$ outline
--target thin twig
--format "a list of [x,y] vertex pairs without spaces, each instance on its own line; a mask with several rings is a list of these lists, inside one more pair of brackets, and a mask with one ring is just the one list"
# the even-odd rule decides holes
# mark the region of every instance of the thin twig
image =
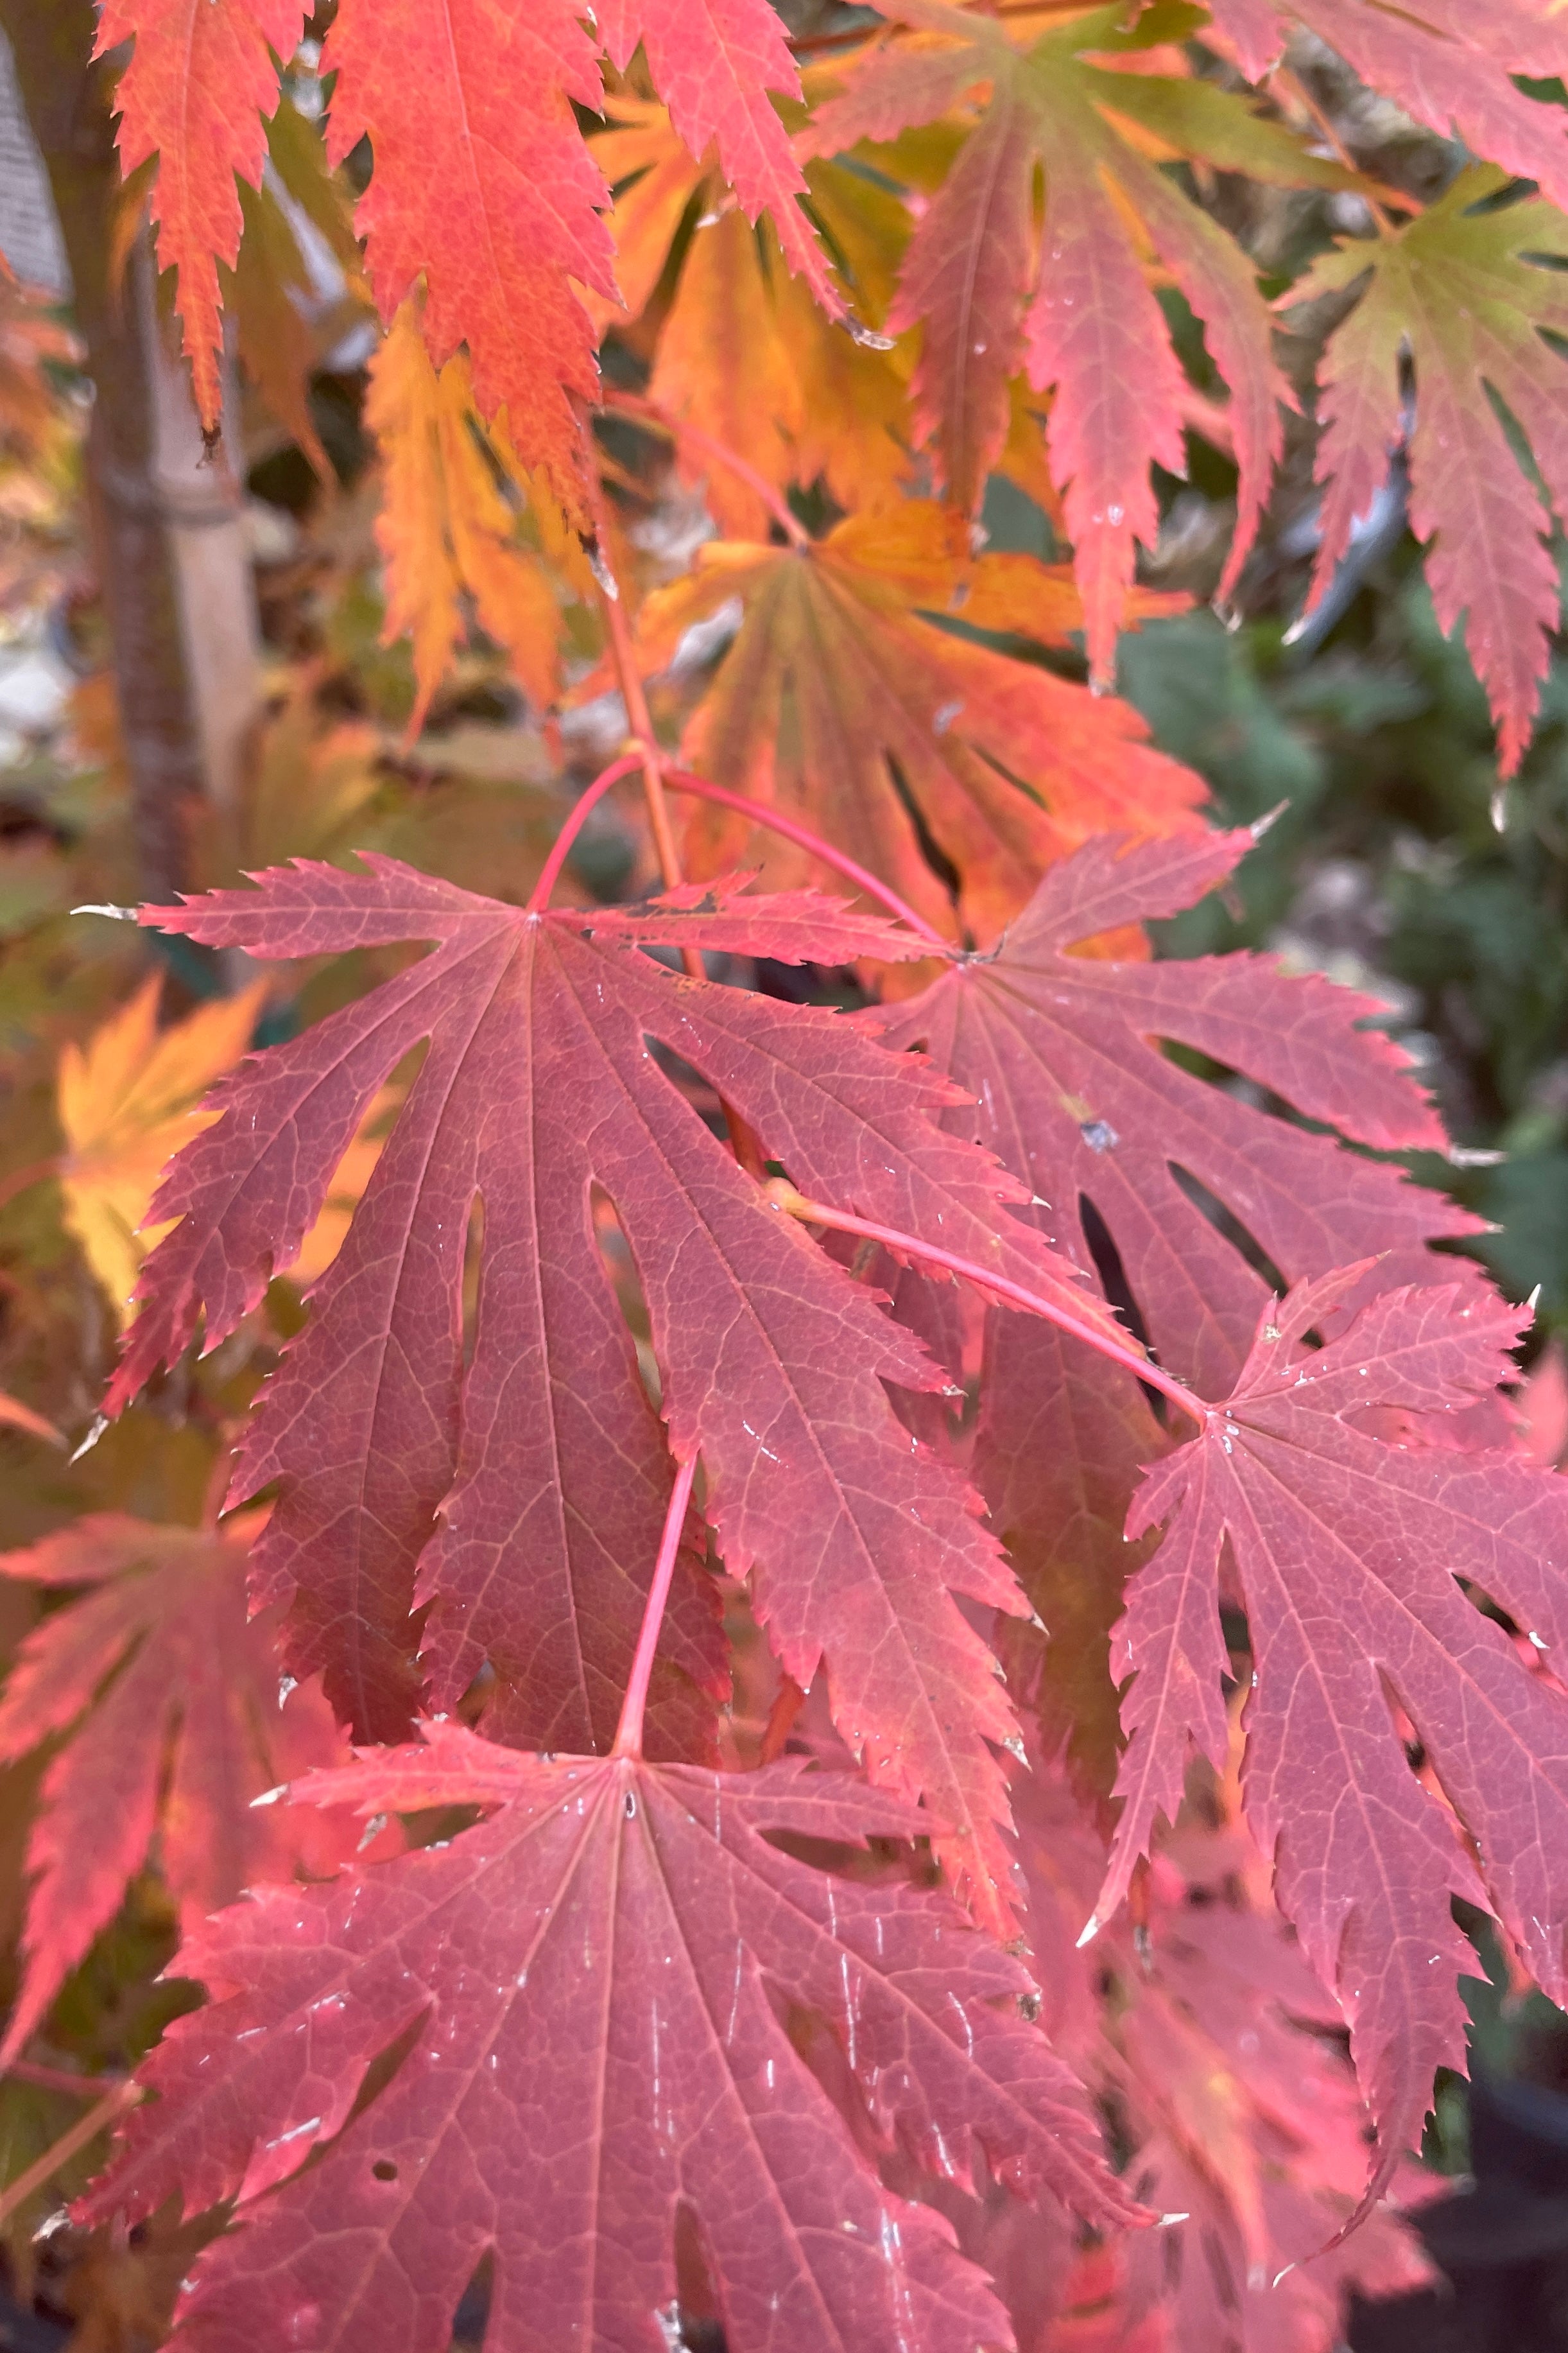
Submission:
[[666,888],[676,886],[684,879],[663,785],[662,763],[622,596],[609,563],[608,514],[595,470],[589,466],[590,499],[598,545],[595,574],[611,655],[626,714],[632,746],[640,757],[651,830]]
[[71,2126],[37,2160],[10,2183],[0,2196],[0,2226],[37,2191],[47,2184],[58,2169],[121,2115],[141,2100],[142,2087],[130,2080],[120,2083]]
[[1271,79],[1304,111],[1336,160],[1363,183],[1362,195],[1372,214],[1380,237],[1387,239],[1397,234],[1395,223],[1364,183],[1365,177],[1341,137],[1330,116],[1296,76],[1281,64],[1274,69]]
[[110,2090],[121,2091],[131,2079],[117,2074],[86,2075],[18,2058],[11,2061],[0,2073],[4,2075],[45,2090],[75,2096],[102,2095]]

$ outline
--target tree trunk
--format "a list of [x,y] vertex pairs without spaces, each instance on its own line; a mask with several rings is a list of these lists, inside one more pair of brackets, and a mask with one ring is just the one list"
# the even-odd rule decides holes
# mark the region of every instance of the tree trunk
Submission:
[[[74,313],[96,392],[88,442],[88,480],[98,569],[108,617],[142,892],[161,900],[190,883],[193,828],[205,792],[229,799],[237,785],[240,745],[256,701],[255,623],[249,572],[242,545],[238,491],[225,466],[199,469],[200,441],[182,372],[163,345],[156,314],[153,258],[143,236],[119,286],[110,281],[111,233],[121,179],[113,143],[110,74],[90,57],[97,25],[91,0],[0,0],[0,17],[13,47],[18,88],[47,173],[74,288]],[[216,621],[219,641],[209,649],[205,639]],[[192,661],[195,645],[213,659]]]

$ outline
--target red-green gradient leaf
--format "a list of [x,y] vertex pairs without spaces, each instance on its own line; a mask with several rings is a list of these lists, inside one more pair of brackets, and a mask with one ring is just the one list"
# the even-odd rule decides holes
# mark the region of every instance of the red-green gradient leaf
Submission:
[[121,170],[127,176],[154,153],[160,159],[150,206],[158,232],[158,264],[178,271],[177,300],[198,414],[208,432],[218,427],[222,406],[219,364],[221,332],[217,262],[235,265],[243,225],[236,175],[258,187],[268,153],[265,122],[279,103],[276,56],[287,62],[300,39],[306,16],[298,0],[103,0],[97,45],[100,56],[134,37],[135,48],[117,87]]
[[1382,1251],[1384,1282],[1454,1280],[1457,1265],[1425,1250],[1426,1240],[1477,1230],[1462,1210],[1384,1166],[1190,1073],[1162,1051],[1162,1040],[1194,1050],[1273,1092],[1294,1111],[1380,1151],[1444,1147],[1443,1129],[1391,1039],[1360,1026],[1380,1008],[1317,976],[1288,977],[1272,959],[1249,954],[1168,963],[1124,963],[1069,954],[1074,946],[1126,925],[1173,913],[1226,881],[1253,840],[1241,831],[1135,845],[1099,839],[1054,869],[994,951],[964,961],[901,1008],[883,1034],[895,1045],[923,1045],[978,1107],[948,1119],[994,1151],[1041,1202],[1052,1240],[1088,1271],[1094,1262],[1080,1205],[1089,1201],[1106,1224],[1160,1362],[1209,1396],[1225,1395],[1237,1376],[1269,1286],[1222,1227],[1226,1212],[1290,1282]]
[[22,1985],[0,2054],[14,2057],[43,2020],[64,1979],[112,1916],[156,1838],[161,1873],[188,1927],[258,1880],[289,1878],[298,1868],[329,1875],[355,1842],[331,1823],[274,1809],[256,1811],[253,1800],[290,1774],[335,1762],[341,1754],[333,1720],[316,1688],[291,1689],[281,1708],[276,1619],[247,1619],[246,1565],[250,1532],[241,1524],[215,1534],[104,1514],[87,1516],[28,1549],[0,1556],[0,1575],[45,1586],[92,1588],[44,1620],[24,1643],[0,1703],[0,1762],[21,1757],[52,1736],[68,1736],[48,1767],[28,1846],[29,1892]]
[[[943,2222],[884,2190],[780,2024],[774,1999],[818,2015],[839,2042],[876,2132],[940,2176],[966,2181],[976,2148],[1020,2191],[1046,2185],[1097,2221],[1133,2212],[1100,2164],[1082,2096],[1041,2035],[1016,2015],[1031,1983],[943,1898],[829,1877],[779,1851],[769,1832],[841,1843],[909,1833],[918,1819],[847,1780],[787,1764],[741,1778],[617,1760],[547,1760],[499,1750],[452,1725],[430,1726],[430,1749],[400,1750],[310,1783],[301,1793],[381,1811],[476,1798],[500,1810],[451,1844],[300,1895],[276,1890],[213,1921],[181,1961],[213,1986],[217,2006],[176,2022],[147,2070],[160,2099],[131,2126],[123,2157],[89,2200],[93,2214],[144,2214],[175,2193],[190,2211],[240,2195],[240,2227],[201,2260],[179,2319],[190,2353],[445,2353],[458,2301],[483,2257],[494,2256],[490,2342],[660,2350],[677,2327],[676,2231],[681,2206],[695,2215],[732,2353],[908,2344],[929,2353],[963,2353],[1005,2333],[987,2283],[958,2256]],[[352,2114],[372,2063],[413,2029],[412,2045],[362,2115]],[[325,2160],[290,2179],[322,2144]]]
[[[1325,486],[1321,546],[1307,609],[1325,595],[1357,521],[1369,513],[1405,429],[1401,372],[1406,349],[1415,365],[1415,411],[1409,448],[1412,527],[1428,545],[1426,570],[1438,621],[1448,631],[1464,617],[1468,650],[1492,703],[1502,774],[1515,771],[1529,739],[1561,607],[1557,565],[1544,541],[1554,519],[1568,519],[1568,369],[1545,335],[1568,336],[1568,288],[1551,260],[1568,260],[1568,216],[1536,199],[1479,211],[1504,185],[1502,174],[1485,166],[1462,174],[1438,201],[1395,237],[1343,243],[1302,280],[1292,299],[1347,290],[1367,280],[1355,308],[1330,342],[1321,365],[1323,427],[1317,470]],[[1499,397],[1527,439],[1546,491],[1546,504],[1517,459],[1489,392]]]
[[[1100,1913],[1113,1909],[1159,1813],[1174,1814],[1191,1742],[1222,1763],[1226,1736],[1220,1685],[1228,1666],[1217,1613],[1221,1556],[1226,1547],[1250,1629],[1255,1680],[1246,1718],[1245,1807],[1309,1957],[1345,2009],[1359,2074],[1380,2134],[1373,2191],[1420,2133],[1436,2067],[1464,2065],[1465,2012],[1455,1978],[1478,1966],[1449,1913],[1452,1895],[1495,1906],[1543,1989],[1561,2002],[1568,1908],[1568,1701],[1460,1587],[1500,1607],[1552,1657],[1568,1637],[1568,1487],[1520,1456],[1384,1441],[1367,1425],[1373,1409],[1443,1416],[1496,1391],[1521,1323],[1520,1312],[1468,1286],[1384,1292],[1321,1347],[1309,1345],[1363,1271],[1353,1268],[1302,1286],[1266,1314],[1239,1383],[1201,1435],[1154,1469],[1133,1504],[1131,1535],[1165,1523],[1164,1543],[1131,1584],[1117,1655],[1135,1677],[1123,1708],[1130,1743],[1117,1786],[1125,1801]],[[1410,1771],[1395,1708],[1408,1719],[1452,1815]]]
[[1292,24],[1300,25],[1338,51],[1365,81],[1445,140],[1457,137],[1472,151],[1522,178],[1537,180],[1554,201],[1568,207],[1568,125],[1558,104],[1528,97],[1516,87],[1514,75],[1551,79],[1563,71],[1563,41],[1560,15],[1545,0],[1206,0],[1215,25],[1235,41],[1244,72],[1258,80],[1279,58]]
[[[877,1778],[927,1800],[952,1834],[955,1870],[993,1914],[1008,1868],[997,1834],[1006,1790],[991,1746],[1016,1736],[992,1660],[952,1596],[1006,1609],[1024,1606],[960,1479],[913,1444],[882,1386],[940,1387],[931,1360],[744,1175],[649,1051],[652,1038],[700,1074],[813,1197],[945,1244],[1093,1316],[1105,1311],[1005,1205],[1024,1196],[992,1160],[933,1124],[952,1089],[836,1016],[673,976],[616,935],[836,962],[921,946],[824,901],[803,938],[803,901],[709,895],[640,915],[530,915],[369,857],[363,875],[303,864],[142,920],[273,958],[414,938],[439,944],[395,980],[241,1069],[213,1103],[224,1115],[172,1169],[153,1210],[183,1221],[146,1262],[142,1309],[110,1397],[113,1410],[205,1321],[213,1347],[288,1261],[366,1102],[417,1040],[431,1045],[302,1335],[266,1393],[236,1476],[236,1497],[280,1480],[280,1499],[258,1556],[260,1596],[293,1594],[292,1651],[363,1727],[396,1736],[411,1704],[408,1610],[428,1605],[422,1655],[436,1705],[451,1708],[488,1661],[499,1676],[492,1725],[514,1741],[604,1745],[613,1732],[673,1472],[592,1231],[592,1187],[608,1195],[642,1279],[674,1455],[703,1455],[709,1518],[790,1674],[809,1684],[825,1652],[837,1722]],[[689,1685],[715,1680],[689,1613],[669,1624],[667,1742],[690,1739]],[[477,1333],[463,1371],[463,1244],[476,1199],[484,1207]]]
[[[1246,255],[1118,129],[1117,101],[1137,83],[1125,109],[1180,152],[1232,164],[1255,129],[1245,102],[1215,90],[1194,108],[1175,83],[1165,105],[1159,81],[1109,70],[1105,58],[1140,42],[1115,5],[1085,12],[1019,49],[994,19],[934,0],[884,0],[880,12],[922,36],[912,57],[896,41],[870,49],[843,94],[820,108],[810,143],[819,153],[946,111],[967,85],[989,84],[990,100],[959,160],[920,213],[889,324],[924,329],[913,385],[918,424],[934,446],[950,494],[967,510],[977,502],[1007,430],[1007,385],[1022,357],[1034,389],[1054,393],[1047,430],[1051,470],[1073,543],[1092,674],[1108,684],[1138,544],[1152,545],[1159,522],[1150,468],[1184,472],[1184,382],[1151,280],[1152,258],[1170,271],[1204,324],[1214,362],[1232,392],[1228,415],[1239,470],[1237,525],[1218,593],[1227,595],[1253,541],[1281,438],[1279,403],[1289,396],[1272,360],[1268,318]],[[1044,172],[1045,217],[1037,257],[1032,215],[1036,168]],[[931,58],[931,36],[958,42],[946,72]]]

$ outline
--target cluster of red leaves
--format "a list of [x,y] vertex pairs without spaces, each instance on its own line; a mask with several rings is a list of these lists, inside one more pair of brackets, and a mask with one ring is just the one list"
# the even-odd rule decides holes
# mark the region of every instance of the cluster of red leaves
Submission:
[[[890,0],[871,37],[835,51],[793,139],[775,103],[808,95],[768,0],[342,1],[326,38],[330,153],[373,153],[358,219],[378,304],[396,319],[371,396],[392,459],[384,543],[396,617],[448,651],[464,587],[504,643],[550,628],[554,592],[510,540],[500,481],[529,469],[571,525],[595,512],[596,323],[617,301],[654,304],[686,223],[675,335],[655,386],[697,437],[713,421],[694,356],[731,293],[777,269],[767,339],[732,358],[734,534],[608,632],[635,725],[651,665],[738,599],[739,625],[683,750],[721,797],[693,831],[711,875],[761,816],[815,869],[851,852],[909,923],[745,877],[673,888],[633,908],[522,910],[380,856],[142,909],[142,924],[247,956],[289,960],[422,948],[336,1011],[221,1082],[153,1201],[153,1250],[106,1410],[221,1345],[296,1263],[356,1136],[395,1073],[417,1067],[310,1313],[247,1425],[227,1502],[272,1507],[251,1542],[85,1521],[6,1566],[41,1584],[92,1586],[32,1636],[0,1713],[0,1754],[70,1727],[34,1837],[27,1977],[15,2052],[157,1838],[209,2007],[177,2021],[120,2156],[83,2211],[131,2218],[235,2202],[237,2226],[200,2260],[178,2323],[194,2353],[437,2353],[488,2263],[492,2346],[678,2342],[693,2295],[691,2250],[732,2349],[1030,2342],[1069,2297],[1079,2221],[1114,2229],[1118,2342],[1326,2345],[1343,2279],[1385,2287],[1413,2274],[1408,2241],[1369,2215],[1465,2050],[1453,1897],[1490,1911],[1521,1968],[1557,1999],[1568,1923],[1567,1489],[1502,1409],[1520,1324],[1468,1261],[1437,1250],[1474,1229],[1391,1157],[1445,1142],[1372,1004],[1266,958],[1151,964],[1143,924],[1229,877],[1250,838],[1204,832],[1194,780],[1124,712],[944,624],[1058,642],[1080,628],[1100,681],[1192,391],[1153,285],[1168,279],[1199,319],[1230,396],[1235,586],[1280,445],[1270,321],[1249,261],[1164,168],[1171,159],[1360,193],[1180,43],[1197,33],[1256,78],[1299,20],[1424,120],[1544,193],[1499,206],[1492,174],[1318,264],[1298,293],[1363,291],[1329,348],[1321,462],[1324,586],[1403,432],[1401,369],[1414,356],[1413,512],[1445,622],[1468,615],[1510,766],[1521,756],[1555,605],[1538,491],[1517,463],[1494,394],[1531,439],[1548,496],[1564,490],[1563,119],[1513,78],[1563,61],[1538,0],[987,10]],[[258,0],[111,0],[104,47],[135,37],[121,78],[128,165],[156,153],[161,251],[178,273],[198,404],[216,420],[217,263],[231,263],[299,8]],[[820,417],[889,340],[908,337],[908,439],[858,510],[814,540],[780,494],[820,477],[837,497],[850,458]],[[1074,549],[1074,578],[977,553],[977,503],[1042,403],[1037,480]],[[708,977],[746,964],[921,970],[854,1018]],[[315,1809],[486,1818],[436,1846],[353,1859]],[[767,1734],[746,1756],[725,1712],[742,1590],[775,1663]],[[1226,1793],[1204,1852],[1159,1843],[1205,1768]],[[856,275],[855,170],[900,212]],[[1120,2175],[1098,2147],[1086,2086],[1122,2117],[1134,2154]],[[1375,2134],[1369,2173],[1348,2073],[1321,2037],[1346,2024]],[[1237,1673],[1250,1676],[1238,1798],[1228,1778]]]
[[[928,1825],[975,1918],[1005,1934],[1023,1902],[997,1750],[1022,1750],[1021,1724],[955,1594],[1011,1616],[1031,1612],[957,1466],[902,1426],[884,1385],[929,1391],[948,1380],[913,1330],[942,1330],[943,1298],[910,1271],[896,1321],[712,1133],[657,1045],[710,1085],[822,1222],[877,1232],[915,1269],[958,1262],[994,1305],[976,1476],[1017,1480],[1016,1413],[1053,1384],[1077,1392],[1045,1440],[1133,1493],[1128,1532],[1166,1531],[1126,1590],[1123,1807],[1097,1915],[1112,1913],[1195,1746],[1225,1761],[1220,1579],[1247,1605],[1257,1662],[1244,1799],[1306,1954],[1340,2002],[1379,2137],[1369,2202],[1419,2129],[1436,2065],[1463,2063],[1452,1893],[1493,1908],[1540,1983],[1561,1994],[1568,1702],[1478,1600],[1554,1647],[1568,1489],[1516,1451],[1473,1451],[1454,1411],[1495,1392],[1519,1319],[1425,1242],[1463,1224],[1388,1166],[1192,1077],[1147,1042],[1163,1037],[1205,1053],[1365,1145],[1429,1141],[1432,1116],[1360,1000],[1248,957],[1160,966],[1072,956],[1076,943],[1179,905],[1234,867],[1245,836],[1134,848],[1100,841],[1055,867],[1008,937],[890,1013],[852,1020],[668,972],[650,945],[828,962],[917,954],[925,943],[818,898],[689,889],[637,911],[519,913],[376,859],[359,875],[302,863],[143,920],[270,959],[416,937],[436,945],[395,978],[225,1082],[152,1208],[176,1225],[149,1260],[111,1409],[204,1329],[216,1345],[297,1250],[368,1101],[415,1042],[430,1047],[304,1332],[264,1396],[231,1494],[279,1488],[256,1557],[256,1598],[289,1603],[286,1651],[371,1737],[397,1738],[418,1695],[448,1712],[486,1670],[485,1740],[448,1726],[309,1788],[384,1813],[458,1798],[500,1802],[494,1824],[446,1850],[224,1917],[185,1964],[233,2005],[180,2026],[154,2071],[162,2098],[92,2209],[259,2198],[346,2121],[369,2060],[423,2021],[405,2065],[332,2156],[204,2263],[186,2322],[195,2344],[237,2344],[269,2280],[277,2343],[373,2342],[409,2273],[446,2315],[487,2247],[511,2296],[560,2298],[594,2335],[674,2299],[674,2211],[695,2209],[736,2344],[765,2343],[773,2295],[895,2342],[891,2306],[868,2307],[854,2247],[906,2224],[852,2216],[831,2263],[804,2254],[795,2103],[771,2107],[759,2157],[778,2216],[742,2257],[724,2214],[763,2198],[705,2172],[736,2073],[757,2098],[753,1970],[812,2010],[837,1968],[773,1954],[772,1898],[738,1895],[731,1842],[775,1783],[622,1755],[615,1725],[678,1462],[702,1460],[705,1525],[797,1683],[825,1673],[835,1720],[872,1788],[786,1777],[768,1821],[808,1838]],[[876,2121],[960,2179],[971,2133],[1004,2177],[1024,2156],[965,2064],[943,2109],[932,2069],[849,1978],[828,2007]],[[693,1556],[664,1620],[647,1744],[677,1759],[710,1746],[722,1671]],[[1111,1233],[1160,1356],[1164,1432],[1142,1406],[1128,1346],[1091,1289],[1082,1229],[1047,1203],[1089,1203]],[[986,2337],[984,2295],[912,2229],[877,2295],[908,2295],[921,2343]],[[665,1428],[651,1410],[595,1232],[594,1190],[606,1195],[641,1278]],[[1103,2223],[1121,2196],[1058,2116],[1029,2177]],[[922,1902],[919,1973],[957,2021],[989,1959]],[[1177,1171],[1222,1199],[1295,1287],[1282,1303],[1175,1182]],[[541,2180],[511,2170],[533,2115],[570,2119],[548,2172],[565,2203],[540,2233]],[[463,1249],[475,1200],[484,1204],[478,1314],[464,1361]],[[802,1863],[772,1862],[789,1913],[838,1903]],[[589,2015],[609,2039],[592,2105],[571,2086]],[[594,2213],[616,2261],[561,2268]],[[867,1894],[858,1953],[906,1917]],[[456,2203],[449,2129],[477,2171]],[[700,1988],[665,1997],[658,1971],[691,1967]],[[1406,1721],[1430,1759],[1420,1778],[1405,1764]],[[240,2073],[208,2062],[250,2038]]]

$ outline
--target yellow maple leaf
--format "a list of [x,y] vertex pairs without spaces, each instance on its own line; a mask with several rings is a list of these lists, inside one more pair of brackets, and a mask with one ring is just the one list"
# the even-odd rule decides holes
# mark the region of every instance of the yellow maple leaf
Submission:
[[162,977],[155,974],[84,1043],[64,1046],[58,1073],[57,1111],[68,1146],[59,1165],[66,1223],[123,1321],[143,1255],[163,1229],[137,1232],[165,1163],[211,1117],[196,1108],[208,1085],[239,1059],[249,1044],[267,986],[260,983],[237,996],[202,1005],[183,1021],[161,1032],[156,1025]]
[[383,450],[384,490],[375,533],[386,565],[385,643],[406,632],[412,638],[416,696],[408,733],[416,733],[464,631],[463,596],[468,594],[484,630],[503,649],[523,689],[536,705],[549,705],[559,689],[560,608],[555,585],[540,556],[519,541],[525,513],[548,535],[544,516],[554,502],[534,498],[535,486],[517,462],[502,429],[491,429],[481,447],[475,416],[468,359],[460,352],[437,371],[426,353],[415,297],[403,303],[370,366],[365,417]]
[[[123,1324],[143,1257],[172,1226],[142,1224],[153,1193],[170,1156],[217,1115],[201,1105],[209,1086],[247,1052],[268,987],[265,980],[235,996],[206,1004],[164,1031],[156,1027],[162,976],[155,974],[86,1043],[64,1048],[58,1074],[57,1110],[68,1145],[58,1165],[67,1224]],[[321,1211],[288,1272],[301,1287],[312,1283],[333,1260],[378,1156],[395,1095],[382,1089],[333,1177]]]

